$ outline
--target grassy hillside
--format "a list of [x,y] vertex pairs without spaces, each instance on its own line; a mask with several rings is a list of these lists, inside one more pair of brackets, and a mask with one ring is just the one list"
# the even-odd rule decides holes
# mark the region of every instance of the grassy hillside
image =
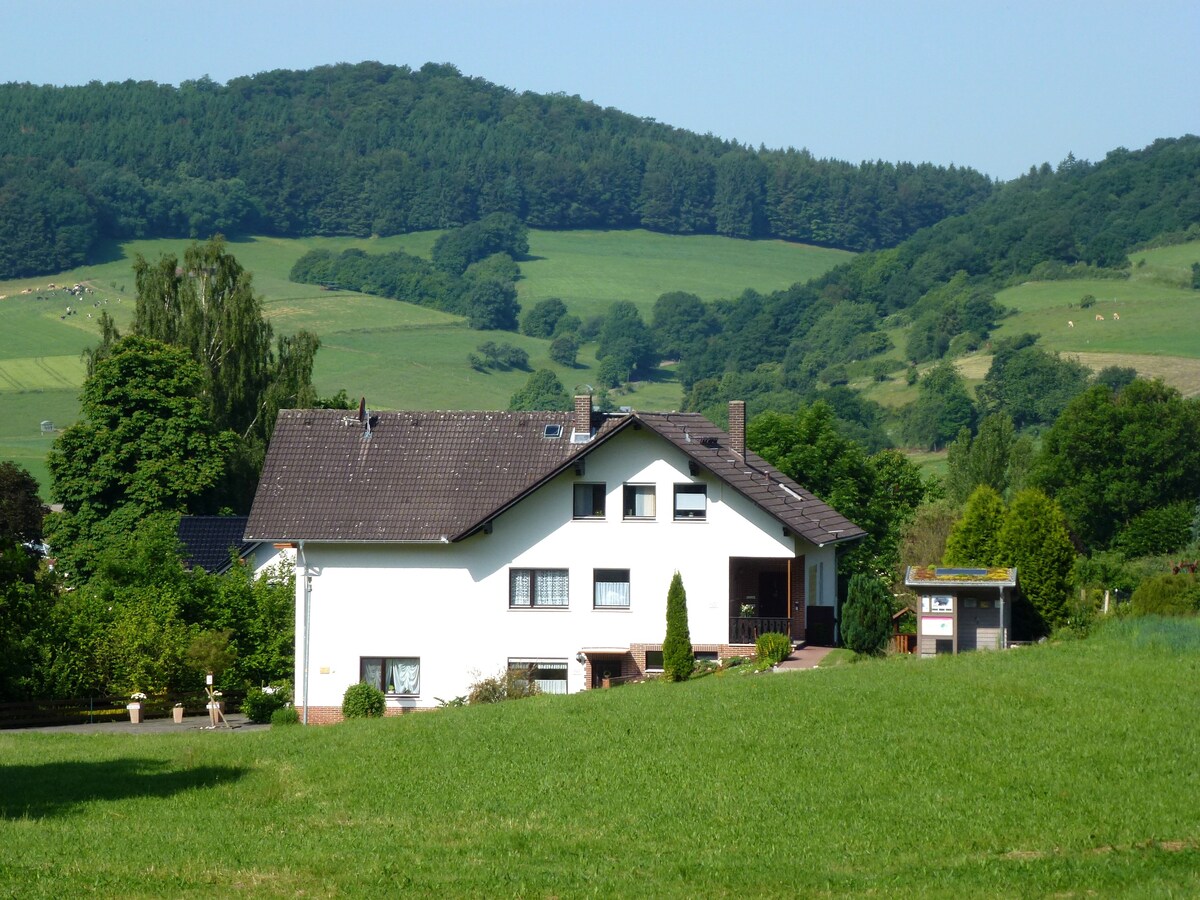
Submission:
[[1129,620],[1087,641],[925,661],[904,658],[795,673],[713,677],[685,684],[652,684],[320,728],[220,734],[189,728],[167,735],[0,734],[0,893],[30,897],[227,895],[268,896],[864,896],[1195,896],[1200,890],[1200,747],[1195,738],[1200,620]]
[[[1129,280],[1072,280],[1024,283],[998,292],[997,301],[1012,312],[993,333],[997,340],[1026,332],[1039,333],[1043,347],[1076,357],[1095,371],[1110,366],[1131,367],[1145,377],[1159,377],[1188,396],[1200,396],[1200,331],[1192,325],[1200,299],[1200,292],[1190,289],[1191,263],[1200,261],[1200,241],[1130,254],[1134,267]],[[874,385],[865,380],[855,385],[886,406],[899,406],[916,398],[916,390],[899,379]],[[992,357],[985,352],[966,356],[956,362],[969,383],[976,386],[987,373]],[[905,336],[902,328],[891,332],[896,348],[891,355],[902,358]],[[1079,303],[1087,295],[1094,297],[1094,305],[1084,310]]]
[[[315,379],[322,393],[345,387],[352,396],[366,395],[373,408],[503,408],[529,375],[522,371],[482,374],[467,366],[467,356],[484,340],[509,341],[528,351],[533,368],[552,367],[569,389],[590,382],[593,346],[583,349],[577,369],[567,369],[548,360],[548,342],[504,333],[483,333],[467,329],[462,319],[411,305],[349,292],[328,292],[287,280],[292,263],[310,249],[360,247],[372,253],[398,249],[427,256],[437,231],[383,239],[321,238],[301,239],[254,238],[230,244],[240,263],[254,274],[254,282],[279,333],[308,328],[322,338]],[[742,241],[710,236],[682,237],[645,232],[533,232],[518,295],[525,306],[558,295],[581,318],[600,313],[614,300],[631,300],[649,317],[654,300],[668,290],[690,290],[707,300],[736,296],[749,287],[766,293],[812,277],[850,257],[849,253],[776,241]],[[78,413],[77,395],[84,373],[79,353],[96,339],[96,317],[103,308],[124,328],[131,319],[134,290],[131,262],[137,252],[153,260],[166,251],[182,255],[189,241],[155,240],[105,246],[105,262],[47,277],[0,282],[0,458],[15,459],[46,484],[44,457],[54,436],[40,432],[41,420],[68,425]],[[620,399],[647,408],[669,409],[679,406],[679,388],[665,373]],[[80,300],[60,289],[80,281],[96,290]]]

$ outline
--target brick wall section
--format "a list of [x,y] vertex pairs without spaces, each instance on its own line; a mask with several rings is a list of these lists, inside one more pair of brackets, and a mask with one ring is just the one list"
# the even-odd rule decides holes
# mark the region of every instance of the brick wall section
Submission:
[[573,428],[576,433],[585,434],[590,434],[592,429],[592,399],[590,394],[574,396],[574,405]]
[[[326,706],[308,708],[308,725],[321,725],[336,724],[344,721],[340,706],[330,707]],[[385,717],[393,717],[415,713],[432,711],[427,708],[397,707],[387,706],[384,713]],[[304,722],[304,706],[296,708],[301,721]]]
[[730,449],[739,455],[744,457],[746,450],[746,435],[745,428],[746,422],[745,401],[737,400],[730,400],[728,406]]
[[792,563],[790,567],[791,573],[789,586],[792,608],[790,612],[791,618],[791,636],[794,641],[806,641],[806,626],[807,622],[806,607],[806,565],[804,556],[799,556]]

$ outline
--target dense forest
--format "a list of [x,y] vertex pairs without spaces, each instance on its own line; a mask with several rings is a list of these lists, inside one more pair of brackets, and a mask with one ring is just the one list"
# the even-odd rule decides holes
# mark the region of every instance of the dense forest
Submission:
[[680,361],[678,370],[693,409],[714,408],[727,399],[761,397],[760,407],[787,406],[821,382],[835,386],[853,376],[887,377],[905,364],[872,359],[892,347],[883,328],[907,325],[903,356],[911,363],[933,362],[983,345],[1002,312],[993,295],[1012,278],[1127,277],[1127,250],[1138,243],[1200,234],[1200,137],[1160,140],[1141,151],[1115,150],[1097,164],[1067,159],[1054,170],[1045,165],[999,187],[972,211],[926,228],[896,247],[863,254],[815,280],[764,296],[749,290],[734,302],[700,303],[696,297],[684,305],[664,298],[655,312],[654,328],[669,356]]
[[83,263],[98,240],[143,237],[207,237],[215,233],[384,235],[464,225],[496,212],[511,213],[533,228],[643,228],[672,233],[714,233],[742,238],[775,237],[854,250],[888,248],[939,220],[965,212],[992,194],[992,180],[971,169],[922,164],[820,160],[803,150],[758,150],[607,109],[574,97],[513,92],[445,65],[428,64],[418,69],[364,63],[258,74],[219,84],[205,78],[175,86],[133,81],[62,88],[11,83],[0,86],[0,278],[60,270]]

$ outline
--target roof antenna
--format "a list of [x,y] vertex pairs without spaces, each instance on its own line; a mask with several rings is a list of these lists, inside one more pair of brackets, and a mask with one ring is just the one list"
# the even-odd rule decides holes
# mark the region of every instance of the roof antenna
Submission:
[[364,429],[363,440],[368,440],[372,437],[370,413],[366,406],[365,395],[360,400],[358,415],[359,422],[363,425]]

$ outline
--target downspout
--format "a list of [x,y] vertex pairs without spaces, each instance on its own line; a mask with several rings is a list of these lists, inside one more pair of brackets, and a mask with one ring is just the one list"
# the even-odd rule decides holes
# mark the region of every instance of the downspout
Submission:
[[311,581],[304,549],[304,541],[300,540],[298,546],[298,555],[300,560],[303,580],[303,627],[304,633],[302,655],[302,672],[303,724],[307,726],[309,715],[309,668],[311,605]]
[[1005,610],[1004,606],[1005,588],[1002,586],[999,587],[999,611],[1000,617],[999,626],[1000,650],[1006,649],[1005,622]]

